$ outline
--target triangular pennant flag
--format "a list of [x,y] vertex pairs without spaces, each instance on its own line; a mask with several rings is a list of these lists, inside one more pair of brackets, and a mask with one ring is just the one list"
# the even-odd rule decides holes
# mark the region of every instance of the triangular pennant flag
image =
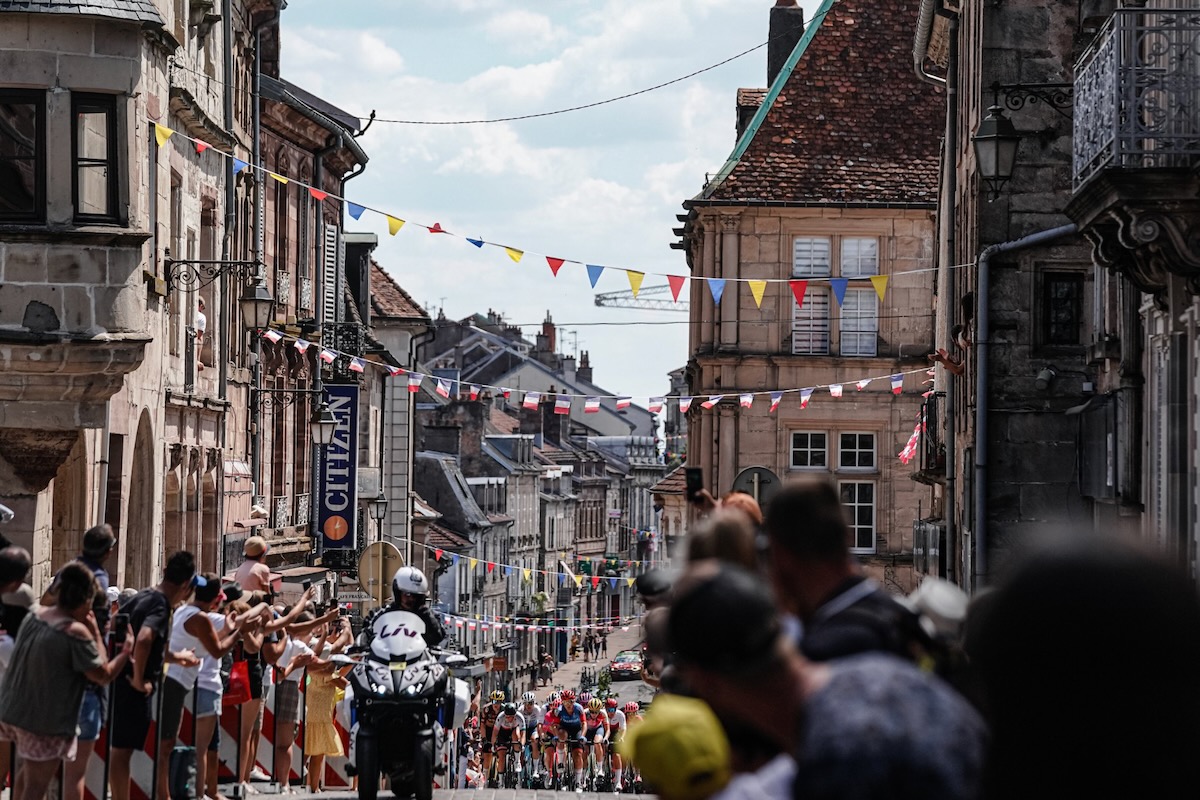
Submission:
[[633,586],[635,579],[634,577],[627,577],[626,580],[626,585],[629,586]]
[[469,559],[469,569],[473,570],[476,566],[478,562],[477,558],[473,557]]
[[436,384],[435,391],[440,397],[449,398],[451,393],[450,389],[450,385],[448,381],[442,378],[438,378]]
[[246,169],[248,166],[248,162],[234,157],[233,162],[233,170],[235,175]]
[[452,554],[452,564],[456,566],[458,563],[460,558],[458,554]]
[[501,387],[501,394],[505,399],[509,399],[511,395],[512,390],[508,388]]
[[599,584],[600,580],[600,576],[593,576],[591,579],[591,585],[593,589],[597,588]]
[[829,282],[833,290],[836,299],[839,306],[843,304],[848,283],[848,279],[844,278],[831,278]]
[[667,280],[672,293],[673,299],[676,303],[679,301],[679,295],[687,279],[686,276],[672,275],[668,275]]
[[856,383],[856,387],[857,391],[862,391],[871,383],[872,379],[870,378],[866,378],[861,380]]
[[319,202],[324,201],[328,197],[328,193],[312,187],[309,187],[309,193],[311,197]]
[[714,395],[708,397],[708,399],[702,402],[701,406],[706,409],[710,409],[719,404],[725,395]]
[[155,136],[158,147],[164,146],[173,134],[175,132],[167,127],[154,122]]
[[531,582],[532,578],[532,570],[528,568],[524,568],[522,571],[523,579],[527,582]]
[[748,284],[755,301],[756,307],[761,308],[762,301],[767,283],[765,280],[749,280]]
[[497,565],[493,562],[488,561],[487,564],[487,573],[492,573]]
[[210,146],[209,144],[201,141],[194,142],[195,150],[198,155],[204,153]]
[[790,280],[789,285],[798,307],[802,308],[808,282],[805,280]]
[[781,401],[783,393],[779,391],[771,392],[770,399],[770,406],[769,411],[773,413],[776,411]]
[[289,179],[273,172],[268,171],[268,175],[275,180],[280,183],[286,185],[289,183]]
[[436,222],[431,226],[427,226],[428,231],[435,234],[440,233],[449,233],[441,227],[440,223]]
[[310,345],[308,341],[298,338],[294,344],[295,349],[301,353],[305,353]]
[[572,577],[574,577],[574,581],[577,588],[582,588],[583,575],[576,575]]
[[277,343],[282,340],[283,336],[275,330],[268,329],[263,333],[263,337],[273,343]]
[[405,220],[393,217],[389,215],[385,215],[387,219],[389,234],[394,236],[403,226],[405,224]]
[[810,388],[803,388],[800,393],[800,405],[802,409],[807,408],[809,401],[814,390]]
[[504,249],[512,261],[516,263],[519,263],[524,253],[524,251],[514,248],[506,246]]
[[365,210],[365,207],[351,202],[347,202],[347,211],[352,218],[356,220],[359,220]]
[[664,407],[665,401],[665,397],[649,397],[648,410],[652,413],[661,413]]
[[898,395],[902,393],[903,385],[903,374],[892,374],[890,381],[893,394]]
[[752,408],[754,396],[750,393],[745,393],[740,395],[739,402],[740,407],[745,408]]
[[592,288],[594,289],[600,277],[604,270],[603,266],[588,264],[586,267],[588,273],[588,277]]
[[707,281],[714,303],[719,305],[726,283],[726,279],[708,278]]
[[632,292],[633,298],[636,299],[645,276],[644,273],[626,270],[627,276]]
[[468,237],[466,240],[467,241],[478,248],[482,248],[485,242],[481,239],[472,239]]
[[[512,570],[512,566],[504,565],[503,575],[507,577],[511,575]],[[506,617],[506,622],[508,619]]]
[[679,399],[679,411],[686,414],[689,410],[694,397],[689,396],[681,396]]
[[443,550],[439,548],[434,551],[435,556],[435,560],[439,561],[442,559],[444,552]]
[[870,280],[875,289],[880,300],[883,301],[889,278],[887,275],[877,275],[871,277]]
[[565,263],[564,259],[556,258],[547,256],[546,259],[549,266],[554,276],[556,277],[562,265]]
[[323,348],[319,355],[320,359],[327,364],[332,364],[336,359],[336,352],[327,348]]
[[614,589],[617,588],[617,577],[611,577],[608,579],[610,588]]
[[829,389],[830,395],[835,398],[839,398],[842,397],[843,390],[843,386],[840,384],[830,384]]
[[352,357],[349,364],[349,369],[353,371],[361,373],[364,372],[365,366],[365,362],[362,358],[356,357]]
[[386,369],[389,375],[393,377],[399,376],[406,371],[402,368],[397,366],[387,365]]

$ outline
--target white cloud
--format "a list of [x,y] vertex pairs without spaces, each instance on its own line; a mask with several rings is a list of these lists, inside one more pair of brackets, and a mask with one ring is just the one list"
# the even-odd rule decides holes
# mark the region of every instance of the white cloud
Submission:
[[486,22],[484,28],[490,39],[518,53],[537,53],[555,44],[567,36],[565,31],[555,26],[550,18],[542,14],[520,9],[511,9],[492,16]]
[[363,63],[372,70],[386,74],[400,72],[404,67],[404,58],[377,36],[363,31],[358,38],[358,48],[357,52],[361,55]]

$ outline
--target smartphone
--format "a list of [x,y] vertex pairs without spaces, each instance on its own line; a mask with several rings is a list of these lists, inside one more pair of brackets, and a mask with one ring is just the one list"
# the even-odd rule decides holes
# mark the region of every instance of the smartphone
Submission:
[[112,643],[115,648],[120,648],[123,644],[128,633],[130,619],[128,614],[124,613],[119,613],[113,616],[112,639]]
[[304,579],[302,582],[302,590],[307,591],[311,588],[312,584],[312,579]]
[[688,502],[693,503],[698,502],[698,493],[703,487],[703,470],[699,467],[685,467],[686,497]]

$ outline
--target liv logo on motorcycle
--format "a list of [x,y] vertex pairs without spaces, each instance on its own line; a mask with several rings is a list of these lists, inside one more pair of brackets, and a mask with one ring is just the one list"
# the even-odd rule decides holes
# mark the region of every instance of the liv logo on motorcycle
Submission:
[[395,797],[429,800],[432,796],[435,769],[444,769],[441,749],[445,746],[447,730],[455,730],[464,722],[469,702],[469,688],[465,682],[450,675],[449,668],[466,660],[459,654],[427,648],[424,637],[425,624],[417,615],[396,609],[378,615],[371,624],[372,637],[369,646],[351,649],[360,657],[336,657],[343,663],[355,664],[348,676],[353,693],[356,722],[350,733],[351,747],[347,769],[358,776],[358,800],[377,800],[381,775],[386,777]]

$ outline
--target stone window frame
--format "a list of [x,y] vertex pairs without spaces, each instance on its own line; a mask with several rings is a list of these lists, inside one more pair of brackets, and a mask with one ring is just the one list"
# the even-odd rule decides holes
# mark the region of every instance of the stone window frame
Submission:
[[[850,552],[858,554],[871,554],[876,552],[876,536],[878,529],[878,482],[873,479],[856,478],[838,480],[838,493],[847,517],[846,521],[850,537],[849,546]],[[857,512],[865,508],[870,508],[870,523],[865,525]],[[866,487],[870,487],[870,501],[864,503],[859,493]],[[847,496],[847,489],[851,489],[853,496]]]
[[[72,91],[71,98],[72,191],[73,218],[77,224],[121,224],[120,203],[120,178],[122,171],[120,156],[120,143],[119,106],[117,95],[111,94]],[[107,170],[105,193],[107,208],[105,213],[81,212],[80,207],[80,172],[82,167],[104,165]],[[81,154],[78,121],[80,114],[85,113],[103,113],[105,117],[106,153],[104,159],[84,159]]]
[[[841,473],[879,473],[878,450],[879,437],[876,431],[860,430],[840,430],[836,432],[838,444],[837,471]],[[860,464],[847,465],[844,461],[845,454],[852,452],[860,456],[855,460],[860,460],[861,454],[868,451],[861,447],[861,439],[865,436],[869,436],[871,441],[870,451],[871,457],[871,463],[865,466]],[[846,436],[856,436],[855,447],[851,448],[845,448],[843,439]]]
[[28,213],[0,213],[0,223],[25,223],[44,224],[46,219],[47,201],[47,99],[45,90],[8,88],[0,88],[0,105],[11,104],[31,104],[35,107],[34,174],[34,191],[33,210]]
[[[862,358],[877,358],[880,323],[880,303],[873,286],[847,288],[842,304],[836,303],[831,286],[819,279],[843,277],[857,278],[886,274],[883,270],[884,255],[883,234],[868,234],[864,232],[822,233],[796,231],[788,234],[791,247],[791,277],[795,279],[813,279],[819,282],[808,284],[803,307],[792,306],[791,322],[792,354]],[[824,241],[825,264],[811,263],[802,268],[797,259],[797,243],[803,241]],[[848,242],[874,242],[874,265],[865,267],[861,257],[849,253]],[[843,334],[857,335],[872,334],[870,347],[856,348],[854,352],[845,352]],[[874,315],[856,309],[853,314],[842,312],[847,298],[854,298],[850,305],[865,303],[873,305]],[[851,320],[873,320],[873,326],[850,329],[846,326]],[[801,322],[807,323],[805,340],[809,343],[802,347],[797,334]],[[823,334],[823,346],[812,344],[812,337]],[[836,355],[832,333],[835,328],[838,332]],[[820,311],[816,315],[804,312]]]
[[[787,445],[789,470],[802,471],[817,471],[826,472],[830,471],[829,458],[829,435],[827,431],[799,429],[790,429],[787,434],[788,438]],[[825,463],[820,465],[809,464],[800,466],[795,463],[798,450],[808,454],[810,463],[814,453],[821,452]],[[796,438],[797,434],[809,436],[808,446],[804,448],[796,448]],[[819,451],[812,446],[812,439],[815,435],[824,439],[824,446]]]

